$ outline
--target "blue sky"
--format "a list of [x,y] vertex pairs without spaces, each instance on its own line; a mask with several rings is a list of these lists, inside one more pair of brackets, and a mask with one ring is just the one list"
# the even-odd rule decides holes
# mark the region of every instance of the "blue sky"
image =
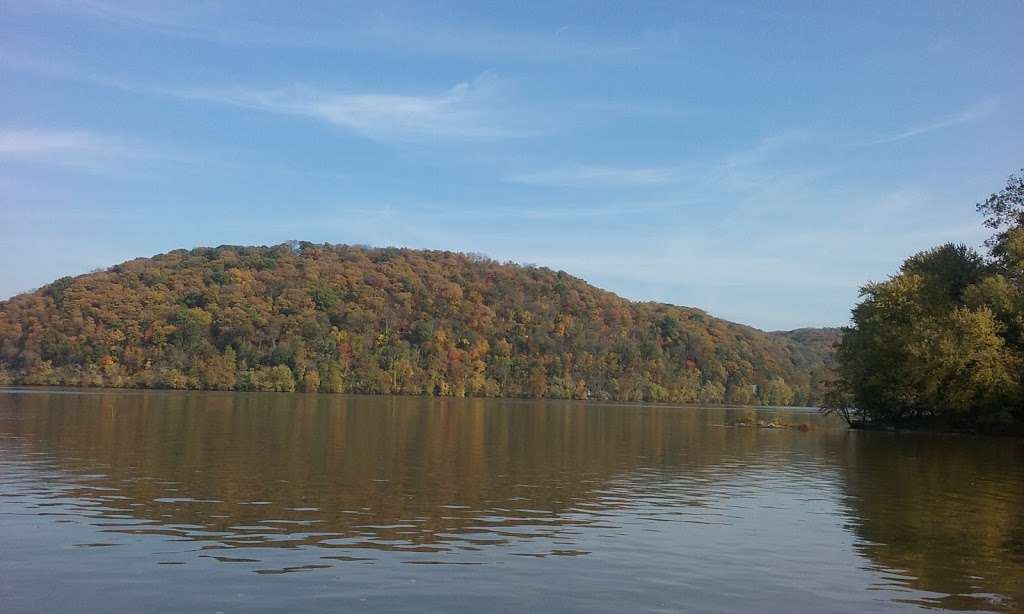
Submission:
[[0,13],[0,236],[6,263],[0,270],[0,298],[31,289],[54,279],[181,247],[228,244],[276,244],[290,239],[458,250],[564,270],[628,297],[701,307],[719,316],[768,329],[845,324],[861,284],[886,277],[908,254],[948,240],[979,244],[986,235],[972,205],[1003,186],[1007,175],[1024,164],[1023,2],[840,2],[407,3],[159,2],[122,4],[97,0],[7,2]]

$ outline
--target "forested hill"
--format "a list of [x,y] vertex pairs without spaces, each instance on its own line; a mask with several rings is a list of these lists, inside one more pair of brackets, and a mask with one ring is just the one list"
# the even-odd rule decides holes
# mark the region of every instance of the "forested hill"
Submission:
[[835,344],[841,340],[841,328],[801,328],[790,331],[772,331],[770,335],[787,341],[791,352],[795,354],[797,363],[804,369],[813,369],[821,365],[824,361],[831,365],[831,358]]
[[10,383],[98,386],[575,398],[693,402],[814,404],[823,367],[830,360],[833,332],[769,333],[709,316],[698,309],[629,301],[560,271],[495,262],[483,257],[447,252],[292,243],[278,246],[200,248],[133,260],[100,272],[59,280],[38,290],[0,302],[0,378]]

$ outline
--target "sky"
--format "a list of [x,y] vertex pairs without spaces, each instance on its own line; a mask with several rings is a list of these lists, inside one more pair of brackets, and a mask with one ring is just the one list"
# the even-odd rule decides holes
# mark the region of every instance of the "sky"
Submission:
[[627,297],[699,307],[715,315],[770,330],[846,324],[862,284],[887,278],[912,253],[950,240],[979,246],[987,234],[974,207],[1024,164],[1023,1],[973,2],[428,2],[135,2],[18,0],[0,7],[0,299],[57,279],[176,249],[227,244],[275,245],[289,240],[455,250],[563,270]]

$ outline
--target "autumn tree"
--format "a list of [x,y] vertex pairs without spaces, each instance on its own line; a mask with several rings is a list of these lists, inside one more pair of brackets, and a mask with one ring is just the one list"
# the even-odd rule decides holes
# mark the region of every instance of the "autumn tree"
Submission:
[[[754,387],[779,379],[812,397],[810,371],[826,367],[836,331],[767,333],[721,320],[696,309],[628,301],[561,272],[445,252],[298,243],[267,247],[226,246],[177,251],[123,263],[104,271],[57,281],[38,291],[0,302],[0,360],[13,382],[26,384],[370,393],[698,402],[759,402]],[[1003,323],[1003,311],[993,313]]]
[[1024,298],[1021,287],[1022,225],[1024,218],[1024,183],[1012,175],[1006,188],[977,207],[986,217],[986,225],[997,232],[986,242],[991,256],[988,260],[964,245],[948,244],[913,255],[902,266],[899,273],[884,282],[868,284],[861,291],[861,302],[853,309],[853,325],[845,330],[836,354],[838,379],[834,383],[826,408],[855,423],[882,425],[920,425],[1007,431],[1024,427],[1024,362],[1022,336],[1024,329]]

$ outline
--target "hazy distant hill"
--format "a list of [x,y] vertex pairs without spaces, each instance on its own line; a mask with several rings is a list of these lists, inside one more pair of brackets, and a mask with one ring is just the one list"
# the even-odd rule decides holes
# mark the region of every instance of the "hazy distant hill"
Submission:
[[0,379],[27,384],[499,396],[787,404],[812,404],[818,396],[817,382],[839,332],[831,328],[769,333],[712,317],[699,309],[629,301],[562,272],[495,262],[484,257],[447,252],[292,243],[273,247],[225,247],[184,250],[130,261],[101,272],[63,278],[39,290],[0,303]]
[[821,366],[823,359],[827,364],[831,364],[832,354],[834,345],[840,340],[842,333],[841,328],[802,328],[789,331],[774,331],[768,334],[774,337],[788,340],[792,346],[792,351],[801,357],[804,363],[797,363],[805,368],[813,368]]

